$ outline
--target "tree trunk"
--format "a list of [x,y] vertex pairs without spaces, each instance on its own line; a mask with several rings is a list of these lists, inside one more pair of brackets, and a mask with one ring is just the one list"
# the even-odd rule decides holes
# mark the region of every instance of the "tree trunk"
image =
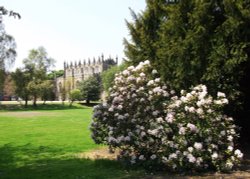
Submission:
[[71,107],[74,101],[71,101],[69,106]]
[[25,97],[25,108],[29,107],[28,106],[28,97]]
[[90,100],[88,98],[86,101],[86,104],[90,104]]
[[33,102],[33,106],[36,107],[37,106],[36,102],[37,100],[37,96],[34,96]]

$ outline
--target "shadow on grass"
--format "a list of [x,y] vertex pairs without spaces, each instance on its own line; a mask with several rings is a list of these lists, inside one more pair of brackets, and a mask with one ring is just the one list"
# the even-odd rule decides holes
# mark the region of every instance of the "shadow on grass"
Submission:
[[[217,177],[222,178],[226,177],[237,178],[237,175],[224,174],[218,175],[214,173],[199,173],[187,174],[183,175],[171,173],[161,172],[153,174],[146,174],[145,171],[139,168],[134,169],[126,168],[118,162],[116,161],[105,159],[100,159],[94,160],[83,158],[76,158],[73,154],[67,153],[62,149],[57,149],[45,146],[36,147],[29,144],[21,146],[14,146],[10,143],[0,147],[0,178],[25,178],[34,178],[38,179],[47,178],[51,178],[55,179],[60,178],[74,179],[89,178],[111,179],[116,178],[116,179],[135,178],[157,179],[172,178],[178,179],[183,178],[201,178],[199,177],[215,178]],[[247,154],[243,163],[244,166],[239,171],[247,173],[250,169],[249,154]]]
[[16,104],[1,104],[0,107],[0,112],[1,110],[4,111],[35,111],[52,110],[67,110],[78,109],[82,109],[87,108],[87,106],[79,105],[75,104],[75,105],[70,106],[67,104],[37,104],[37,106],[35,107],[31,105],[28,105],[25,109],[25,106],[24,105]]
[[57,149],[53,149],[45,146],[35,147],[29,144],[22,146],[14,146],[10,144],[6,144],[0,148],[0,178],[34,178],[38,179],[43,178],[68,178],[66,179],[95,178],[137,178],[143,174],[142,170],[126,170],[119,162],[110,160],[104,159],[93,160],[84,158],[79,158],[63,153],[63,150]]

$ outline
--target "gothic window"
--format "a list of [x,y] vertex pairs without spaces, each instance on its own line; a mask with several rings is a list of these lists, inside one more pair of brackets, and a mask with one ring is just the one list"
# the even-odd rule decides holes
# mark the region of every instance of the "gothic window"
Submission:
[[71,76],[71,70],[69,69],[67,73],[67,76]]
[[98,67],[95,68],[95,73],[99,73],[100,72]]

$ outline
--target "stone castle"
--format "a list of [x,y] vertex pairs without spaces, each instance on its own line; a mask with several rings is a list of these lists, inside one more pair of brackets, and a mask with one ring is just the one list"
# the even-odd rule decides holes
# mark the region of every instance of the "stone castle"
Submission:
[[97,59],[93,58],[93,60],[88,59],[87,61],[85,60],[77,62],[78,61],[68,63],[64,62],[64,75],[60,77],[56,78],[56,96],[57,100],[62,100],[62,90],[64,89],[68,92],[74,89],[76,89],[80,82],[81,82],[96,74],[99,74],[113,66],[118,64],[118,58],[114,59],[110,57],[106,59],[105,60],[103,55]]

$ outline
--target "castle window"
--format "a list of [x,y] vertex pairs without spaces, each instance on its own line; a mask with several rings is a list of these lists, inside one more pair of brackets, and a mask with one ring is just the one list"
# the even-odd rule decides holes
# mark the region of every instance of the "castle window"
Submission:
[[99,68],[97,66],[95,69],[95,73],[99,73]]
[[71,76],[70,70],[71,72],[70,68],[67,72],[67,76]]

